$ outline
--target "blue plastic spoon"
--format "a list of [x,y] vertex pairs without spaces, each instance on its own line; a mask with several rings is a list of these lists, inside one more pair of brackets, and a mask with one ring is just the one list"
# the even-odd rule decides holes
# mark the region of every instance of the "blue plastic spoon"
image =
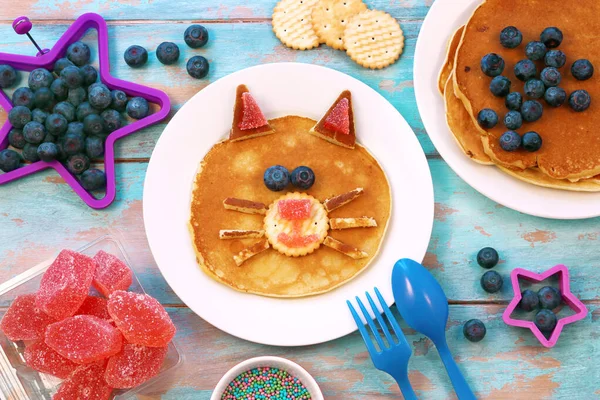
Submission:
[[447,324],[449,311],[447,298],[439,284],[429,271],[420,264],[410,259],[401,259],[395,264],[392,275],[392,288],[397,307],[403,318],[410,327],[430,338],[437,348],[457,395],[460,400],[476,399],[468,384],[454,360],[446,342],[445,328]]

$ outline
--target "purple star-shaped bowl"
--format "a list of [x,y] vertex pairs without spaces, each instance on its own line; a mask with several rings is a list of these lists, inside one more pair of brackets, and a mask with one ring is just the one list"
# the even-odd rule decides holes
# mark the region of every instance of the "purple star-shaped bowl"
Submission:
[[[54,168],[81,198],[89,206],[96,209],[101,209],[110,205],[115,198],[116,190],[114,148],[115,141],[121,138],[160,121],[166,118],[170,110],[170,102],[168,96],[163,92],[152,88],[121,80],[111,76],[110,69],[108,47],[108,35],[106,22],[100,15],[93,13],[87,13],[79,17],[67,30],[56,43],[51,50],[44,54],[35,56],[29,56],[0,53],[0,64],[7,64],[18,70],[31,71],[37,68],[45,68],[51,70],[56,60],[64,56],[69,45],[78,40],[90,29],[96,29],[98,33],[98,43],[99,74],[102,82],[112,90],[119,89],[123,91],[129,96],[142,97],[150,102],[158,105],[160,109],[144,118],[131,123],[113,132],[106,138],[105,151],[105,171],[107,179],[106,193],[103,198],[97,199],[83,188],[77,178],[70,173],[59,161],[46,162],[42,161],[32,163],[7,173],[0,174],[0,185],[4,184],[48,168]],[[0,150],[8,148],[8,134],[12,127],[8,120],[0,130]],[[0,106],[8,112],[14,107],[4,91],[0,89]]]
[[[503,320],[508,325],[530,329],[543,346],[550,348],[556,344],[564,326],[582,319],[586,317],[588,311],[586,307],[571,291],[570,287],[569,272],[566,266],[562,265],[558,265],[541,274],[537,274],[521,268],[514,269],[511,274],[511,280],[514,293],[514,297],[503,314]],[[563,302],[567,304],[574,312],[575,314],[558,320],[557,324],[550,337],[548,338],[540,331],[533,321],[514,319],[510,317],[518,306],[522,298],[519,282],[519,278],[535,283],[541,282],[554,275],[558,275],[560,290]]]

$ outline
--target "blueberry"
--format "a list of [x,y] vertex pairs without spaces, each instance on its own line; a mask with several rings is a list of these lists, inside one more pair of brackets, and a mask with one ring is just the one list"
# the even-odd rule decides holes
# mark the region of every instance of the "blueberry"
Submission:
[[85,136],[82,134],[68,133],[64,135],[61,141],[63,151],[68,155],[74,155],[83,152],[85,148]]
[[74,66],[73,62],[66,58],[60,58],[62,59],[57,60],[54,65],[54,73],[59,76],[61,75],[62,70],[69,66]]
[[179,58],[180,54],[179,47],[175,43],[169,42],[163,42],[158,46],[156,51],[156,55],[158,59],[161,63],[166,65],[170,65],[177,62]]
[[557,322],[557,317],[552,311],[545,309],[538,311],[533,321],[540,331],[549,333],[553,331],[556,326]]
[[78,121],[83,122],[85,118],[86,117],[91,114],[97,114],[100,112],[91,106],[89,102],[82,102],[77,108],[76,112],[76,116]]
[[521,60],[515,65],[514,70],[515,75],[519,80],[524,81],[535,78],[537,75],[537,69],[535,64],[530,60]]
[[21,160],[21,156],[16,151],[8,149],[3,149],[5,150],[0,151],[0,170],[5,172],[9,172],[14,170],[20,167]]
[[202,79],[208,74],[209,70],[209,66],[208,62],[205,57],[199,56],[194,56],[189,59],[186,66],[187,71],[190,76],[197,79]]
[[16,82],[18,77],[16,70],[12,66],[6,65],[0,65],[0,88],[9,88],[13,86]]
[[79,68],[75,66],[68,66],[62,70],[59,77],[63,80],[69,89],[73,89],[82,86],[84,79],[83,74]]
[[536,152],[541,148],[542,144],[542,138],[537,132],[531,131],[527,132],[523,135],[522,141],[522,145],[524,149],[530,152]]
[[102,138],[95,136],[90,136],[85,139],[85,151],[89,158],[97,158],[101,156],[104,152],[104,144]]
[[520,135],[514,131],[507,131],[501,136],[499,141],[500,143],[500,147],[504,150],[508,152],[512,152],[517,150],[521,145],[522,140]]
[[125,62],[131,67],[135,68],[143,66],[147,62],[148,58],[148,54],[146,49],[138,45],[132,45],[125,50],[124,56]]
[[518,47],[522,42],[523,38],[522,34],[516,27],[512,26],[508,26],[501,31],[500,36],[500,43],[505,47],[511,49]]
[[51,134],[59,136],[66,132],[68,124],[68,122],[64,116],[60,114],[53,113],[48,116],[45,123],[46,130]]
[[463,333],[465,338],[472,342],[479,342],[485,337],[486,333],[486,328],[483,322],[477,319],[471,319],[464,324],[463,329]]
[[490,90],[494,96],[499,97],[504,97],[508,95],[510,91],[511,85],[511,81],[507,78],[503,76],[498,76],[493,78],[490,84]]
[[505,104],[508,109],[511,110],[520,110],[521,107],[523,102],[523,98],[520,92],[512,92],[507,95],[507,96],[505,100]]
[[89,135],[101,135],[103,132],[103,128],[104,120],[99,115],[95,114],[90,114],[84,118],[83,125],[84,123],[84,132]]
[[498,115],[494,110],[490,109],[482,109],[478,114],[477,120],[480,126],[485,129],[492,129],[497,125],[498,121]]
[[484,74],[491,77],[495,77],[501,75],[504,70],[505,66],[505,62],[501,56],[495,53],[489,53],[483,57],[480,64],[481,68]]
[[192,48],[199,48],[204,46],[208,42],[209,36],[207,29],[201,25],[192,25],[188,27],[185,31],[184,36],[184,40],[187,45]]
[[66,55],[69,60],[78,66],[82,66],[86,64],[90,61],[91,53],[90,48],[84,42],[78,41],[71,44],[67,49]]
[[541,103],[536,100],[528,100],[523,103],[521,109],[521,113],[525,121],[530,122],[534,122],[538,120],[542,117],[543,113],[543,107]]
[[126,93],[120,90],[114,90],[112,91],[111,92],[111,102],[110,107],[118,111],[119,112],[123,112],[125,111],[128,99]]
[[79,87],[74,89],[69,90],[67,101],[75,107],[77,107],[87,100],[87,92],[83,87]]
[[545,56],[547,52],[546,46],[542,42],[534,41],[529,43],[528,43],[525,49],[526,57],[531,60],[536,61],[542,60]]
[[19,129],[23,128],[26,124],[30,122],[32,117],[30,109],[24,106],[17,106],[12,108],[8,114],[8,119],[13,127]]
[[98,87],[102,87],[108,90],[109,90],[107,86],[101,82],[97,82],[92,84],[87,88],[88,94],[88,98],[90,93],[94,88]]
[[62,101],[67,99],[69,90],[68,86],[62,78],[58,78],[53,81],[53,82],[50,87],[50,89],[58,101]]
[[290,176],[292,185],[296,186],[296,187],[301,189],[306,190],[310,189],[313,185],[315,181],[315,175],[312,169],[308,167],[304,166],[299,166],[293,170]]
[[503,284],[503,280],[500,274],[494,271],[488,271],[483,274],[480,282],[482,287],[485,291],[489,293],[493,293],[497,292],[502,288]]
[[48,162],[54,161],[58,156],[58,148],[55,143],[47,142],[40,145],[37,150],[38,157],[43,161]]
[[8,141],[11,146],[17,149],[22,149],[25,145],[26,143],[22,130],[14,128],[10,130],[8,137]]
[[88,101],[91,106],[99,110],[104,110],[110,105],[112,100],[110,91],[107,87],[103,86],[96,86],[89,92]]
[[39,157],[37,153],[38,145],[36,144],[26,143],[22,151],[22,156],[24,160],[33,163],[39,161]]
[[546,87],[555,87],[559,85],[562,79],[561,73],[556,68],[552,67],[547,67],[542,70],[540,77],[541,80]]
[[543,309],[547,309],[552,310],[559,306],[561,304],[562,300],[560,291],[554,288],[555,287],[545,286],[540,289],[537,294],[538,295],[540,307]]
[[539,306],[539,299],[537,294],[533,290],[525,289],[521,294],[522,298],[519,304],[520,308],[527,312],[531,311],[535,309]]
[[571,72],[573,76],[578,80],[585,80],[589,79],[593,76],[594,72],[594,68],[590,61],[585,59],[581,59],[574,62],[571,67]]
[[564,66],[566,62],[566,55],[562,51],[553,49],[554,50],[549,50],[546,54],[544,59],[546,66],[557,68],[560,68]]
[[98,74],[96,69],[91,65],[85,65],[80,68],[84,78],[83,82],[84,86],[88,86],[96,82],[98,77]]
[[572,109],[577,112],[582,112],[586,110],[590,107],[591,103],[591,98],[589,94],[586,90],[577,90],[572,92],[569,98],[569,104]]
[[559,47],[563,40],[563,34],[559,28],[553,27],[549,27],[544,29],[540,36],[541,42],[548,48],[554,48]]
[[56,143],[56,136],[49,133],[46,133],[45,137],[44,138],[42,143],[47,143],[49,142]]
[[492,268],[498,264],[499,260],[499,255],[497,251],[493,248],[489,247],[485,247],[480,250],[477,255],[477,263],[482,267],[488,269]]
[[24,106],[30,109],[34,108],[34,94],[32,90],[27,87],[20,87],[13,92],[12,99],[12,104],[15,106]]
[[37,108],[32,111],[32,121],[35,121],[44,124],[49,114],[46,112],[38,108]]
[[80,181],[81,184],[86,190],[91,191],[98,190],[104,188],[106,185],[106,176],[104,172],[98,169],[88,169],[81,174]]
[[503,121],[506,128],[510,130],[515,130],[519,129],[522,125],[523,124],[523,120],[521,115],[519,111],[510,110],[505,116]]
[[66,101],[61,102],[57,103],[53,109],[53,113],[56,114],[60,114],[64,116],[67,121],[68,122],[72,122],[75,120],[76,114],[76,108],[70,103]]
[[60,141],[56,143],[56,144],[58,151],[57,160],[58,160],[62,162],[66,161],[67,157],[68,157],[66,153],[64,151],[62,147],[62,143]]
[[89,169],[90,165],[90,160],[86,155],[82,154],[77,154],[69,156],[65,166],[72,174],[77,175],[81,174],[85,171]]
[[130,99],[126,107],[126,111],[129,117],[136,119],[141,119],[146,117],[149,113],[149,105],[146,99],[139,97],[135,97]]
[[68,124],[65,134],[72,134],[85,135],[84,130],[84,124],[81,122],[72,122]]
[[23,135],[25,139],[28,143],[37,144],[42,143],[46,135],[46,131],[43,124],[36,122],[32,121],[24,126],[23,131]]
[[290,181],[289,174],[288,170],[284,167],[280,165],[276,165],[270,167],[265,171],[263,179],[266,186],[269,190],[274,191],[282,191],[289,185]]
[[34,94],[34,103],[35,107],[42,108],[47,108],[51,105],[54,100],[54,95],[49,88],[44,87],[36,90]]
[[38,68],[30,72],[28,80],[28,84],[31,90],[35,91],[43,87],[49,88],[54,80],[52,73],[47,70],[42,68]]
[[531,98],[538,99],[544,96],[546,88],[544,84],[541,80],[537,79],[530,79],[525,83],[524,88],[524,92],[526,96]]
[[121,118],[121,114],[117,111],[112,109],[108,109],[100,114],[104,122],[104,130],[106,133],[110,133],[120,128],[122,124]]

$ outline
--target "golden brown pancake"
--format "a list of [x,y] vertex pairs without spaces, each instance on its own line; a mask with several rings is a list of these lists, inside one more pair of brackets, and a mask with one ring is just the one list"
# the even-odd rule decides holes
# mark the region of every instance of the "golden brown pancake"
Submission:
[[[237,290],[272,297],[299,297],[327,292],[355,277],[368,266],[377,254],[386,231],[391,212],[391,195],[389,183],[380,165],[365,148],[357,144],[354,150],[335,145],[308,133],[316,121],[304,117],[289,116],[269,121],[276,133],[238,142],[224,141],[217,144],[210,150],[201,163],[192,194],[190,226],[198,261],[205,272],[218,281]],[[223,208],[223,201],[227,196],[261,202],[268,205],[286,193],[268,191],[263,182],[263,173],[269,167],[277,164],[284,165],[290,170],[303,164],[315,170],[316,183],[305,192],[322,201],[330,197],[347,192],[358,187],[364,188],[364,193],[351,202],[329,213],[329,217],[374,217],[378,227],[329,231],[329,236],[368,253],[368,257],[355,260],[326,246],[321,246],[311,254],[299,257],[289,257],[271,248],[249,259],[238,267],[233,259],[234,255],[256,243],[258,239],[221,240],[218,233],[222,229],[262,229],[264,216],[246,214]],[[300,191],[290,185],[289,191]]]
[[[494,145],[488,146],[488,152],[497,163],[506,167],[529,168],[537,165],[541,171],[556,179],[575,179],[591,177],[600,173],[600,136],[597,132],[600,121],[600,79],[597,75],[584,82],[576,81],[570,73],[570,66],[575,59],[587,58],[597,67],[600,63],[600,2],[595,0],[574,2],[567,5],[563,0],[487,0],[478,7],[467,24],[456,55],[454,80],[456,92],[462,100],[476,127],[476,115],[482,108],[493,108],[501,119],[506,112],[503,98],[496,98],[489,91],[490,78],[484,75],[480,68],[480,61],[485,54],[496,52],[504,58],[506,65],[504,73],[512,82],[512,91],[523,91],[523,83],[516,78],[513,71],[514,66],[520,59],[525,59],[524,48],[529,41],[538,40],[543,29],[549,26],[557,26],[564,34],[564,40],[559,49],[568,56],[567,64],[560,70],[563,77],[561,84],[568,94],[577,89],[586,89],[592,97],[591,107],[583,113],[576,113],[566,105],[559,108],[551,108],[542,100],[544,115],[539,121],[525,124],[520,133],[531,130],[538,132],[543,137],[543,146],[538,152],[530,153],[523,150],[509,153]],[[516,26],[524,35],[523,43],[517,49],[506,49],[501,46],[499,36],[502,29],[510,25]],[[505,130],[501,123],[489,132],[497,140]],[[538,61],[538,73],[543,67],[543,63]]]
[[524,170],[513,170],[498,166],[501,170],[514,177],[529,183],[540,186],[557,189],[586,192],[596,192],[600,191],[600,181],[596,179],[582,179],[577,182],[571,182],[567,180],[554,179],[543,173],[537,168],[531,168]]
[[445,87],[448,80],[453,71],[454,67],[454,63],[456,51],[460,43],[464,29],[464,26],[461,26],[453,35],[449,41],[447,47],[447,54],[438,78],[438,89],[441,95],[444,96]]

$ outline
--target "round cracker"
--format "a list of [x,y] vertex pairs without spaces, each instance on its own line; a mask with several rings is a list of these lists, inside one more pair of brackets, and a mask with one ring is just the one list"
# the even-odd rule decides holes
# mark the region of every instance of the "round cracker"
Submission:
[[362,0],[320,0],[312,11],[312,23],[313,29],[319,38],[321,42],[335,49],[341,50],[345,49],[343,37],[345,28],[351,17],[356,15],[363,11],[367,10],[367,7]]
[[404,37],[402,29],[396,20],[390,15],[382,11],[372,10],[366,10],[352,17],[348,23],[344,32],[344,42],[349,56],[360,65],[372,69],[378,69],[386,67],[394,63],[402,53],[404,46]]
[[319,39],[312,27],[311,18],[312,9],[318,2],[318,0],[281,0],[274,9],[272,17],[273,30],[275,34],[285,46],[298,50],[306,50],[319,46]]

